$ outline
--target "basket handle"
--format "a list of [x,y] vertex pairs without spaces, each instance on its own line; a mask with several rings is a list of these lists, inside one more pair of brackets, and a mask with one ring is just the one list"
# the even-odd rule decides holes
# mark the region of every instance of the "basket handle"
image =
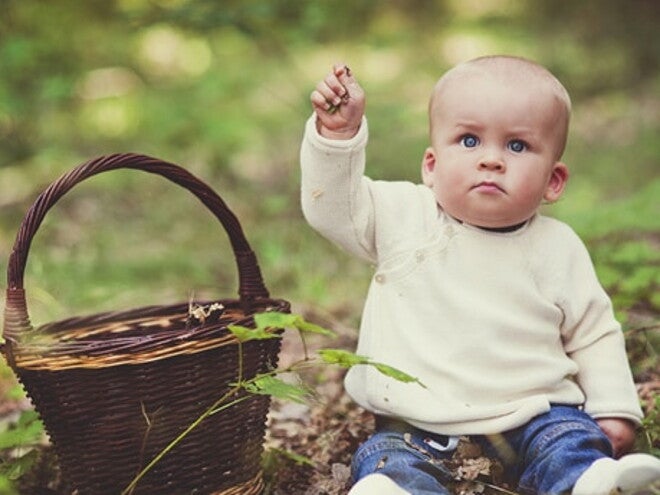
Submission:
[[63,196],[78,183],[99,173],[122,168],[135,169],[160,175],[183,187],[195,195],[218,219],[228,234],[237,264],[239,280],[239,296],[243,305],[249,308],[254,299],[269,297],[255,255],[250,246],[235,215],[230,211],[224,202],[212,189],[189,172],[179,166],[148,156],[130,153],[102,156],[82,164],[63,175],[42,192],[27,212],[17,234],[7,267],[7,291],[3,335],[8,343],[15,342],[21,333],[32,329],[28,314],[24,288],[24,273],[31,242],[49,209]]

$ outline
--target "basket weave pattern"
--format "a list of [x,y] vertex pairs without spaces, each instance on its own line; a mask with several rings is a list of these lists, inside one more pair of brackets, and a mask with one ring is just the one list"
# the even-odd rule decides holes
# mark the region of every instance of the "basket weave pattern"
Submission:
[[[227,329],[228,324],[252,326],[254,313],[272,310],[289,312],[288,302],[269,298],[255,257],[236,218],[215,192],[188,172],[175,165],[141,155],[125,154],[102,157],[80,165],[49,186],[37,199],[22,221],[8,265],[8,283],[3,334],[6,340],[5,357],[23,385],[39,413],[54,446],[65,478],[82,494],[119,494],[142,468],[221,397],[239,378],[239,350],[242,350],[242,377],[248,378],[276,367],[280,339],[253,341],[240,345]],[[73,318],[32,328],[28,314],[23,279],[30,244],[47,211],[73,186],[97,173],[122,168],[130,168],[159,174],[192,192],[217,217],[229,237],[238,267],[239,298],[205,302],[223,307],[212,318],[202,321],[190,317],[188,303],[147,307]],[[260,462],[269,397],[245,396],[243,392],[230,397],[238,403],[205,419],[173,448],[140,480],[133,494],[258,494],[263,490]]]

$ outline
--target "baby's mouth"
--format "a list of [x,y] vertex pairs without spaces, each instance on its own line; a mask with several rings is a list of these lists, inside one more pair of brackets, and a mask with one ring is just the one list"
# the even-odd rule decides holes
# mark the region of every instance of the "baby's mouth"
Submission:
[[489,193],[506,193],[503,187],[495,182],[489,181],[483,181],[471,187],[473,190],[477,190],[478,192]]

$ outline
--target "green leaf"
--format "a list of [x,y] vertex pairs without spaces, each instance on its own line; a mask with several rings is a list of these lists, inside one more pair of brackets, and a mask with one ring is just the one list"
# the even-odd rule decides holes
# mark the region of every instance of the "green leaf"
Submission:
[[323,362],[330,364],[335,364],[347,368],[357,365],[363,364],[365,365],[370,364],[369,358],[355,354],[351,352],[341,349],[320,349],[318,352]]
[[295,327],[296,321],[299,317],[297,315],[272,311],[274,312],[267,312],[255,314],[254,319],[257,327],[263,328],[267,328],[267,327],[284,329],[285,328]]
[[293,461],[299,465],[305,465],[315,467],[316,465],[313,460],[306,456],[301,455],[291,451],[285,449],[275,448],[270,448],[269,451],[281,457],[289,459]]
[[268,374],[255,377],[254,379],[244,383],[243,386],[248,392],[261,395],[268,395],[282,399],[304,404],[311,395],[310,390],[300,385],[293,385],[271,375]]
[[[25,474],[31,471],[39,456],[39,451],[36,449],[32,449],[27,453],[20,457],[4,463],[0,464],[0,474],[10,480],[15,481],[21,478]],[[0,491],[0,493],[5,493],[4,491]],[[0,483],[0,488],[3,486]]]
[[313,333],[322,335],[334,338],[336,338],[336,333],[330,330],[315,324],[306,321],[301,318],[299,322],[297,322],[296,328],[300,331],[309,333]]
[[276,333],[271,332],[263,328],[258,327],[254,329],[237,325],[228,325],[228,330],[241,342],[246,342],[252,340],[263,340],[277,338],[281,337]]
[[335,364],[347,368],[357,365],[366,365],[375,367],[381,373],[398,381],[405,383],[417,383],[426,389],[426,386],[418,379],[396,368],[379,362],[375,362],[364,356],[358,355],[346,350],[338,349],[322,349],[317,351],[324,363]]
[[43,434],[43,426],[35,411],[30,410],[22,413],[17,424],[14,428],[8,430],[0,433],[0,449],[5,449],[32,445],[38,442],[41,438]]
[[426,389],[426,386],[416,378],[400,370],[385,364],[379,363],[369,363],[373,366],[381,373],[403,383],[417,383]]
[[315,333],[332,337],[337,336],[334,332],[318,325],[306,321],[300,315],[277,312],[267,312],[256,314],[254,317],[257,327],[286,328],[294,328],[302,332]]

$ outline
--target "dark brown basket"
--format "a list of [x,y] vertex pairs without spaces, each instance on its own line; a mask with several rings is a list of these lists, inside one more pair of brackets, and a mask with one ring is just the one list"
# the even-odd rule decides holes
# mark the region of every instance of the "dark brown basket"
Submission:
[[[243,377],[248,378],[276,367],[281,339],[257,340],[239,345],[227,328],[228,323],[252,327],[254,313],[272,310],[289,312],[289,302],[270,298],[254,255],[235,216],[215,192],[183,168],[147,156],[126,154],[97,158],[79,166],[52,183],[37,199],[23,219],[8,264],[8,283],[4,325],[5,356],[35,405],[55,448],[64,477],[82,494],[120,494],[141,469],[226,393],[238,379],[239,352],[242,348]],[[123,168],[135,169],[161,175],[191,192],[217,217],[230,239],[238,269],[239,299],[207,300],[204,304],[220,303],[224,308],[206,317],[192,317],[188,302],[73,318],[33,328],[28,317],[23,278],[31,241],[49,209],[76,184],[98,173]],[[259,494],[263,488],[260,464],[269,398],[237,392],[231,399],[240,399],[236,404],[203,420],[142,477],[132,493],[168,495],[211,494]]]

